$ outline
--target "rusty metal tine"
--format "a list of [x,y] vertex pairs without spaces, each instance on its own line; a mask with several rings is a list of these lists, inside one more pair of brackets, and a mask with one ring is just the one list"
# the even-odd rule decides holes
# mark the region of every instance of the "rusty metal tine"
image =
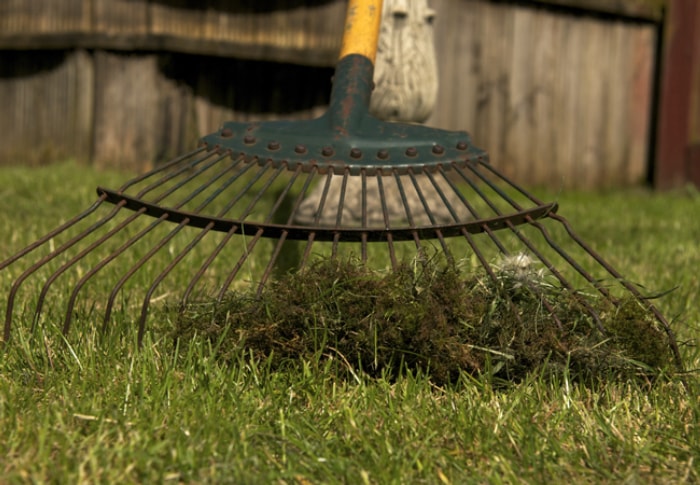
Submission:
[[414,189],[423,208],[430,221],[431,225],[436,225],[437,221],[434,216],[420,187],[412,168],[409,168],[407,171],[409,178],[413,185]]
[[[41,291],[36,306],[35,317],[37,320],[41,313],[46,296],[50,287],[62,274],[120,230],[130,222],[134,220],[138,217],[139,213],[133,213],[123,223],[110,230],[98,240],[94,241],[72,258],[51,274],[44,284]],[[86,237],[90,232],[85,233],[81,233],[82,238]]]
[[[316,213],[314,217],[313,224],[314,227],[318,227],[330,188],[330,186],[333,175],[332,171],[327,171],[326,178],[324,184],[324,188],[321,195]],[[315,241],[316,233],[312,231],[309,235],[305,249],[301,261],[301,267],[305,266],[311,253],[311,249]]]
[[346,170],[343,175],[338,201],[336,216],[336,228],[340,228],[342,223],[343,212],[345,204],[345,198],[347,186],[348,178],[350,176],[349,171]]
[[516,190],[522,195],[527,198],[534,203],[538,205],[542,205],[544,203],[532,194],[525,190],[505,175],[495,170],[490,164],[482,162],[477,162],[483,167],[505,182],[510,186]]
[[[68,332],[72,318],[73,309],[76,302],[78,294],[87,282],[91,278],[107,265],[121,255],[126,250],[151,231],[167,217],[166,213],[146,228],[133,237],[94,266],[86,273],[74,287],[71,293],[64,323],[64,332]],[[150,256],[144,258],[127,272],[113,288],[106,306],[104,327],[111,314],[112,307],[119,290],[126,282],[156,251],[149,252]],[[182,206],[193,199],[208,186],[212,184],[232,168],[228,167],[211,177],[206,185],[201,185],[191,192],[174,207],[177,208]],[[111,231],[101,238],[83,254],[73,259],[61,268],[60,273],[66,270],[89,252],[106,241],[112,235]],[[117,226],[119,231],[132,222],[140,215],[146,211],[144,207]],[[156,201],[166,197],[170,190],[159,196]],[[182,223],[180,228],[174,231],[173,237],[183,227]],[[200,208],[206,205],[211,201],[206,201]]]
[[[151,202],[160,202],[184,187],[187,184],[213,167],[217,166],[220,161],[227,156],[223,155],[200,167],[195,171],[193,171],[186,177],[169,187],[163,192],[158,194]],[[237,160],[231,167],[226,167],[213,175],[210,179],[210,183],[191,191],[186,199],[175,205],[175,207],[181,207],[193,199],[214,181],[221,177],[225,173],[235,168],[241,161]],[[154,183],[135,196],[140,199],[148,192],[162,186],[166,181],[171,179],[170,175],[176,175],[171,174]],[[186,166],[185,171],[190,169]]]
[[[141,348],[145,329],[145,325],[149,307],[153,294],[162,281],[187,254],[198,244],[215,224],[211,223],[200,231],[190,243],[174,257],[162,272],[157,276],[149,287],[144,298],[138,323],[138,333],[137,344]],[[183,221],[167,237],[162,239],[160,244],[151,249],[152,255],[146,255],[149,259],[180,231],[182,228],[186,227],[187,222]],[[110,320],[112,304],[109,308],[110,313],[105,312],[103,327],[104,329]],[[112,295],[110,295],[110,304],[113,300]]]
[[[451,178],[443,174],[445,181],[449,184],[453,191],[460,199],[466,207],[474,219],[477,220],[481,218],[478,211],[469,200],[465,197],[452,180]],[[471,182],[458,165],[453,162],[452,169],[462,177],[470,186],[473,190],[474,188]]]
[[[284,230],[282,233],[268,262],[258,285],[258,295],[262,292],[264,285],[269,277],[276,262],[282,247],[288,235],[288,231]],[[290,179],[278,196],[276,201],[265,220],[265,222],[269,222],[274,219],[274,216],[282,205],[301,172],[302,167],[298,165]],[[292,221],[297,208],[301,201],[299,198],[293,207],[287,220],[288,225]],[[310,182],[307,176],[307,187]]]
[[[343,213],[345,204],[345,200],[348,178],[350,175],[347,169],[343,174],[337,207],[335,226],[336,228],[340,229],[342,222]],[[341,235],[339,230],[334,236],[331,251],[331,259],[335,259],[337,255],[338,245]]]
[[[362,169],[360,173],[361,179],[361,224],[362,228],[366,230],[368,226],[367,215],[367,177],[366,170]],[[365,265],[368,257],[367,250],[367,233],[363,231],[361,239],[361,260]]]
[[[451,203],[444,192],[435,179],[434,175],[429,171],[425,171],[424,174],[430,181],[436,192],[439,196],[442,202],[447,209],[451,216],[454,221],[459,221],[460,219]],[[440,166],[439,172],[444,178],[445,176],[443,169]],[[454,192],[461,197],[464,197],[457,191]]]
[[225,235],[211,254],[210,254],[191,280],[184,292],[180,300],[180,312],[182,312],[194,288],[206,271],[211,265],[215,259],[221,252],[231,239],[238,231],[239,227],[234,225]]
[[[18,291],[25,280],[43,266],[89,235],[114,217],[122,206],[118,205],[106,216],[101,219],[84,231],[75,236],[55,250],[32,265],[19,276],[14,282],[9,293],[6,311],[4,339],[7,340],[10,330],[15,298]],[[35,323],[38,318],[40,312],[35,311]],[[51,276],[51,282],[59,276]],[[40,297],[39,304],[44,300]]]
[[[127,271],[113,288],[109,297],[104,316],[103,329],[107,326],[110,319],[114,302],[119,291],[132,275],[142,267],[168,242],[188,224],[190,219],[186,218],[174,229]],[[174,207],[179,208],[204,191],[240,163],[239,159],[233,166],[227,167],[211,176],[207,182],[200,185]],[[226,181],[211,195],[198,205],[194,212],[198,213],[206,207],[228,186],[241,176],[242,172],[248,171],[250,164],[241,171],[231,177]],[[159,283],[175,267],[170,265],[156,278],[157,283],[152,284],[147,293],[143,310],[147,310],[147,303]],[[118,251],[113,253],[94,268],[93,274],[122,253]],[[166,213],[153,223],[146,232],[132,239],[134,243],[168,217]],[[184,249],[175,260],[180,261],[194,246]],[[200,232],[201,238],[209,230]],[[230,206],[234,204],[236,200],[229,202]],[[79,289],[83,285],[79,284],[75,289]],[[264,166],[259,172],[262,176]],[[212,228],[213,224],[204,227]],[[242,192],[237,199],[243,196]]]
[[403,185],[401,181],[400,176],[397,170],[394,170],[393,172],[404,208],[407,218],[409,226],[413,229],[413,238],[418,252],[418,256],[423,260],[424,256],[422,245],[418,233],[415,229],[416,227]]
[[[180,231],[186,226],[190,220],[186,218],[174,229],[146,254],[126,273],[113,289],[108,300],[108,309],[105,313],[105,319],[104,326],[109,321],[114,300],[119,291],[130,277],[151,258]],[[178,255],[156,278],[147,291],[142,304],[142,311],[139,320],[139,334],[138,343],[141,345],[150,299],[158,286],[174,267],[176,263],[183,259],[206,232],[202,232],[192,246],[181,251]],[[279,167],[274,176],[269,179],[253,201],[248,205],[247,213],[249,213],[275,179],[285,168]],[[247,186],[249,190],[254,184],[267,170],[268,166],[262,166]],[[198,206],[195,213],[200,211],[212,202],[218,194],[216,192]],[[218,174],[209,180],[209,185],[222,176]],[[198,193],[203,189],[208,185],[202,185],[194,193]],[[246,194],[247,190],[238,195]]]
[[[173,179],[214,155],[214,153],[210,153],[199,159],[194,159],[191,163],[184,165],[173,171],[165,174],[164,176],[145,187],[134,196],[137,198],[142,198],[148,193],[164,185],[168,181]],[[228,155],[221,155],[191,173],[186,179],[170,188],[164,193],[159,196],[155,201],[160,201],[177,190],[185,184],[195,178],[202,173],[215,165]]]
[[[434,215],[431,210],[413,171],[411,167],[408,170],[408,174],[420,201],[430,221],[431,225],[436,226],[437,222]],[[454,259],[441,231],[437,228],[435,231],[436,236],[449,263],[454,263]],[[439,187],[435,187],[439,191]]]
[[[539,230],[551,248],[553,249],[564,259],[582,276],[603,295],[607,298],[611,297],[610,293],[605,287],[601,285],[599,280],[595,278],[589,273],[573,258],[551,238],[548,232],[544,226],[538,222],[528,217],[528,222]],[[575,291],[575,289],[548,259],[529,242],[511,223],[507,223],[516,236],[520,239],[532,250],[545,265],[550,272],[568,289]],[[472,168],[473,173],[486,183],[504,199],[510,203],[515,209],[520,210],[522,207],[514,201],[504,192],[476,169]],[[593,315],[600,326],[600,320],[596,312],[593,312]],[[593,249],[584,247],[583,247],[590,256]],[[583,299],[579,299],[582,303],[592,310],[592,309]]]
[[[575,298],[587,309],[596,322],[599,330],[604,331],[598,313],[583,299],[578,296],[575,289],[571,284],[557,268],[538,250],[534,246],[518,229],[509,222],[506,224],[512,232],[530,249],[564,287],[570,290]],[[462,177],[472,188],[494,211],[498,216],[502,213],[496,205],[491,203],[487,196],[465,175],[461,169],[458,170]],[[493,184],[476,169],[470,166],[470,170],[493,189],[500,193],[498,187]],[[509,254],[492,231],[488,229],[487,233],[494,242],[504,254]],[[554,244],[553,248],[568,260],[568,254]],[[508,198],[506,194],[502,196],[517,209],[520,208],[518,204]],[[558,326],[562,326],[560,319],[551,312]],[[540,293],[533,285],[528,284],[529,288],[536,293]],[[541,225],[537,223],[541,231],[543,229]],[[536,222],[529,218],[530,223]],[[541,301],[546,301],[542,297]]]
[[[260,228],[246,247],[246,249],[234,268],[229,274],[221,288],[216,301],[221,301],[233,280],[258,241],[263,235],[264,229]],[[245,219],[279,175],[285,170],[285,167],[279,166],[272,176],[268,178],[264,184],[250,202],[242,214],[241,219]],[[247,192],[268,169],[273,168],[271,164],[266,164],[254,176],[243,192]]]
[[311,254],[312,247],[315,242],[316,233],[313,231],[311,231],[307,240],[306,246],[301,259],[300,266],[303,268],[307,263]]
[[[181,299],[180,309],[184,308],[184,304],[188,299],[196,284],[213,262],[233,236],[238,232],[238,226],[234,226],[231,230],[230,229],[214,250],[200,267],[188,285]],[[236,197],[232,198],[216,216],[221,217],[227,214],[236,203],[245,195],[245,191],[239,191]],[[299,198],[295,207],[301,202],[301,198]],[[307,188],[311,179],[311,175],[307,184]],[[239,173],[239,175],[248,169],[247,168]],[[230,178],[227,182],[234,182]]]
[[[532,251],[563,286],[572,292],[572,295],[587,309],[589,313],[595,320],[599,330],[604,331],[598,314],[585,299],[579,297],[575,289],[571,284],[544,255],[538,250],[534,246],[512,223],[508,222],[507,225],[512,232]],[[542,225],[528,217],[529,222],[537,227],[545,236],[553,249],[568,261],[571,259],[565,251],[554,243],[548,236]],[[485,194],[459,169],[458,171],[467,182],[490,206],[499,216],[501,212],[495,204],[491,204]],[[498,192],[498,187],[494,186],[491,182],[473,167],[469,166],[470,170],[493,189]],[[505,249],[492,232],[488,229],[488,234],[504,253],[507,254]],[[508,198],[506,194],[502,196],[512,204],[516,209],[520,208],[518,204]],[[562,324],[559,318],[552,312],[550,312],[555,319],[556,324],[561,328]],[[540,292],[532,285],[527,286],[538,294]],[[541,298],[542,301],[546,302],[545,298]]]
[[[167,170],[200,153],[207,148],[203,146],[192,151],[182,155],[158,166],[152,170],[132,179],[131,179],[117,189],[120,193],[128,189],[128,188],[149,178],[157,174]],[[197,164],[214,154],[214,152],[209,152],[199,160],[195,160],[186,165],[184,169]]]
[[249,258],[250,254],[259,240],[262,236],[264,230],[260,228],[247,244],[243,253],[232,270],[230,271],[229,275],[220,289],[217,298],[218,302],[222,301],[231,284],[243,265]]
[[[152,230],[166,217],[164,216],[151,223],[148,227],[144,229],[124,243],[120,247],[89,270],[74,286],[70,296],[66,311],[63,330],[64,334],[68,333],[72,319],[73,311],[79,293],[84,286],[94,275],[108,264],[119,256],[123,254],[125,250],[129,248],[146,234]],[[103,243],[118,231],[121,230],[145,212],[145,208],[134,213],[117,226],[111,231],[95,242],[64,265],[57,274],[64,272],[83,258],[87,254]],[[40,309],[39,305],[37,305],[37,314]]]
[[[384,225],[386,229],[390,229],[391,225],[390,220],[383,183],[381,172],[376,174],[379,198],[382,206],[382,213],[384,221]],[[398,269],[398,262],[397,262],[395,250],[393,242],[393,235],[388,231],[386,234],[387,242],[391,264],[394,270]]]
[[[478,245],[471,234],[464,228],[462,232],[469,245],[489,277],[494,284],[497,284],[498,279],[490,265],[486,259]],[[522,320],[520,317],[514,302],[510,296],[506,294],[505,297],[513,313],[521,324]],[[490,229],[485,224],[484,229],[494,242],[498,245],[502,252],[505,250],[499,240],[492,233]],[[561,327],[561,321],[554,315],[555,321]]]
[[102,195],[89,208],[48,233],[36,241],[16,253],[4,261],[0,262],[0,270],[2,270],[21,258],[73,226],[90,215],[105,201],[106,196]]

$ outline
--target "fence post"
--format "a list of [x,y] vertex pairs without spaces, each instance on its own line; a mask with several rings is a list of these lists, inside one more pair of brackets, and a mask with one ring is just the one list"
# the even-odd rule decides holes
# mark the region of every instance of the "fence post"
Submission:
[[696,0],[668,0],[663,30],[664,37],[662,41],[660,88],[657,112],[656,145],[653,180],[656,189],[669,189],[691,182],[700,187],[700,105],[700,2]]

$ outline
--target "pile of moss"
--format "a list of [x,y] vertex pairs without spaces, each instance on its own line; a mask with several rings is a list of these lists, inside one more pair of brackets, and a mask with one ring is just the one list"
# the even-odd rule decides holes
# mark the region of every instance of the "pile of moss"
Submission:
[[[179,315],[175,337],[186,343],[196,336],[212,340],[220,359],[235,361],[243,356],[268,361],[274,367],[332,358],[372,376],[396,376],[405,369],[427,373],[437,385],[453,381],[463,372],[475,375],[486,373],[496,378],[518,381],[531,372],[567,372],[575,378],[605,377],[643,373],[648,375],[674,366],[668,337],[642,305],[634,299],[614,304],[603,298],[583,300],[581,295],[547,284],[540,274],[525,276],[509,268],[498,270],[496,279],[482,275],[464,275],[453,266],[430,263],[406,264],[395,271],[379,273],[352,262],[324,262],[281,278],[269,284],[260,295],[232,293],[222,302],[193,304]],[[596,322],[589,311],[592,305],[601,320]]]

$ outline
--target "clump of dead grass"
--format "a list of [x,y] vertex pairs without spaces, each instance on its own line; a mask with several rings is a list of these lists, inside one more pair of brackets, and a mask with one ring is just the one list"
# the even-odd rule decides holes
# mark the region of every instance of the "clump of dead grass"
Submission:
[[[541,270],[536,270],[524,254],[494,264],[496,278],[463,273],[454,266],[432,262],[405,264],[395,271],[378,273],[355,262],[321,262],[270,283],[259,295],[232,292],[223,302],[193,304],[180,314],[174,336],[186,343],[196,336],[215,342],[218,358],[234,362],[242,356],[267,361],[274,367],[332,358],[371,376],[396,376],[405,369],[427,373],[438,385],[456,380],[462,371],[474,375],[487,373],[496,378],[517,382],[530,372],[567,373],[574,378],[594,378],[640,374],[648,375],[673,367],[669,339],[639,302],[632,299],[614,304],[605,299],[582,296],[549,283]],[[595,322],[589,311],[592,305],[602,321]]]

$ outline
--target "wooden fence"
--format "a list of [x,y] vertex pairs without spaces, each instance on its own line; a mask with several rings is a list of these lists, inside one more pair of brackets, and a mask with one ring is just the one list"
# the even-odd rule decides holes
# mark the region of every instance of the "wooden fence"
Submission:
[[[190,149],[198,137],[214,130],[226,119],[308,118],[322,113],[329,93],[333,61],[339,46],[344,2],[337,0],[254,2],[203,1],[198,8],[180,0],[3,0],[0,9],[0,163],[44,163],[71,156],[103,166],[137,170]],[[428,125],[469,131],[478,145],[490,151],[492,163],[523,184],[557,187],[589,187],[635,185],[648,174],[655,53],[659,27],[652,20],[629,17],[582,15],[581,11],[485,0],[431,0],[438,14],[435,26],[441,86],[437,105]]]

